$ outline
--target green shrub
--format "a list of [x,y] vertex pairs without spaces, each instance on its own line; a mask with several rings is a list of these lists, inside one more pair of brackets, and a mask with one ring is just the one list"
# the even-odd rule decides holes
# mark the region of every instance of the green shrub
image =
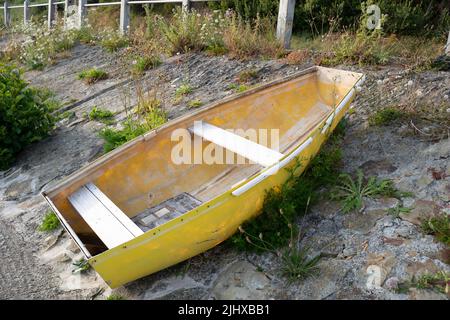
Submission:
[[43,220],[39,228],[39,231],[46,232],[52,231],[56,229],[60,226],[60,222],[56,215],[53,211],[49,210],[45,215]]
[[88,84],[92,84],[101,80],[107,79],[108,77],[108,73],[100,69],[94,68],[90,68],[92,69],[88,69],[81,71],[78,75],[78,79],[83,80]]
[[17,154],[25,147],[46,137],[53,128],[55,120],[50,113],[51,111],[47,95],[39,90],[29,87],[27,83],[22,79],[20,71],[12,66],[0,64],[0,170],[4,170],[8,168],[14,160]]

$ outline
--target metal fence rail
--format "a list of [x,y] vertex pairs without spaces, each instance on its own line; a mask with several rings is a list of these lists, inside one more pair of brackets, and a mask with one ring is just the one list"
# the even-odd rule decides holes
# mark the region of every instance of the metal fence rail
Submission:
[[[57,8],[58,5],[64,5],[64,16],[66,19],[69,15],[69,8],[73,8],[75,1],[77,1],[77,16],[76,27],[81,28],[86,23],[87,17],[87,9],[91,7],[114,6],[120,6],[120,20],[119,29],[122,34],[128,33],[130,22],[130,5],[156,4],[171,3],[177,3],[181,4],[184,11],[189,11],[192,3],[199,2],[220,1],[218,0],[128,0],[122,0],[113,2],[99,3],[87,3],[87,0],[68,0],[60,1],[50,0],[46,3],[36,4],[31,4],[29,0],[25,0],[23,5],[16,5],[10,6],[8,0],[4,0],[4,5],[0,7],[3,11],[4,23],[7,28],[11,25],[11,18],[10,11],[13,9],[23,9],[23,24],[28,24],[31,18],[31,13],[30,8],[39,7],[48,7],[48,27],[52,28],[55,24]],[[295,4],[295,0],[280,0],[278,20],[277,31],[277,37],[287,49],[289,46],[292,32]]]

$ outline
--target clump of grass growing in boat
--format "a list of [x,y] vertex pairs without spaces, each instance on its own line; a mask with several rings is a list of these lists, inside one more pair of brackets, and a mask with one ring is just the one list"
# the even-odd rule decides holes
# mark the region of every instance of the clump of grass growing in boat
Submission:
[[55,230],[60,227],[60,222],[55,213],[51,210],[47,211],[43,219],[41,224],[38,229],[43,232],[49,232]]
[[447,214],[443,213],[426,219],[421,223],[421,228],[424,233],[433,235],[439,241],[443,243],[448,246],[450,246],[450,219]]
[[102,109],[95,106],[90,112],[88,115],[89,119],[92,120],[99,121],[108,124],[112,124],[113,122],[114,113],[108,110]]
[[79,80],[83,80],[86,84],[92,84],[102,80],[104,80],[108,78],[108,73],[103,70],[95,68],[90,68],[92,69],[87,69],[82,71],[78,74],[78,78]]
[[[342,121],[336,128],[334,132],[329,138],[327,143],[316,157],[312,159],[309,165],[301,175],[297,175],[302,167],[301,162],[289,170],[290,176],[288,180],[280,186],[268,190],[266,194],[261,212],[257,217],[246,222],[241,226],[247,234],[237,233],[228,241],[232,246],[239,250],[261,252],[260,248],[264,248],[268,244],[275,248],[280,248],[288,244],[292,236],[292,229],[295,224],[296,219],[306,213],[310,205],[317,202],[321,194],[318,190],[335,184],[339,175],[339,170],[342,154],[340,146],[345,129],[345,121]],[[252,238],[252,243],[249,243],[247,237]],[[260,235],[265,240],[260,240]]]
[[136,117],[129,116],[124,122],[122,128],[105,128],[98,134],[105,140],[104,151],[106,153],[113,150],[127,142],[149,131],[157,128],[167,122],[167,114],[160,106],[160,101],[154,96],[148,95],[146,98],[138,89],[138,104],[136,108]]

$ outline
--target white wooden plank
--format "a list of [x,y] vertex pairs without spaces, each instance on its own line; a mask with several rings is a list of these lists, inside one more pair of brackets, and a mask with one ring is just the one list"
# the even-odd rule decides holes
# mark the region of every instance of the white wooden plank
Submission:
[[81,216],[108,248],[113,248],[134,238],[134,235],[97,199],[87,188],[83,186],[69,197],[69,200],[74,207]]
[[119,208],[98,188],[92,183],[87,183],[89,184],[84,185],[118,220],[136,237],[142,235],[144,232]]
[[283,156],[283,154],[271,149],[228,131],[202,121],[201,125],[195,125],[190,128],[191,132],[203,138],[244,157],[252,161],[265,167],[271,166],[279,161]]

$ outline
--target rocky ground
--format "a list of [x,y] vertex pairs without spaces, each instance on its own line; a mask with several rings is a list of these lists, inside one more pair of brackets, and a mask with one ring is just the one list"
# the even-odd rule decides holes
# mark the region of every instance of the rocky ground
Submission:
[[[429,141],[426,134],[431,128],[420,128],[426,135],[414,133],[409,124],[375,127],[369,126],[367,119],[376,109],[393,104],[408,104],[414,97],[424,102],[431,108],[450,104],[450,72],[411,72],[401,67],[391,66],[377,69],[349,68],[366,73],[368,79],[362,92],[354,103],[343,145],[343,171],[352,172],[360,167],[366,174],[392,179],[400,190],[412,192],[411,198],[369,200],[361,213],[343,214],[338,203],[325,199],[312,208],[302,223],[305,236],[301,242],[324,255],[317,275],[299,283],[289,284],[279,273],[279,260],[269,253],[261,255],[238,253],[223,244],[186,262],[129,284],[115,291],[131,299],[435,299],[448,299],[446,295],[433,290],[410,289],[403,293],[396,293],[397,284],[427,273],[450,272],[449,249],[429,235],[424,235],[418,226],[420,218],[432,212],[450,213],[450,139]],[[241,62],[223,57],[208,57],[199,53],[169,58],[158,68],[148,72],[140,81],[132,80],[114,56],[97,47],[77,46],[69,57],[42,71],[27,72],[26,77],[33,85],[52,89],[64,103],[62,110],[74,113],[59,123],[52,136],[26,149],[12,168],[0,174],[0,281],[0,298],[49,299],[102,299],[112,292],[93,270],[80,274],[73,274],[73,262],[81,258],[81,254],[65,232],[60,229],[49,234],[36,231],[48,207],[40,195],[42,190],[93,160],[102,153],[102,142],[97,133],[105,124],[87,120],[84,114],[96,106],[116,112],[116,120],[124,119],[127,110],[136,103],[136,91],[155,92],[172,119],[189,111],[187,104],[190,100],[199,99],[207,103],[232,94],[229,86],[243,69],[257,69],[258,77],[250,85],[282,77],[306,66],[290,66],[281,61],[257,61]],[[101,67],[110,73],[110,79],[89,86],[76,79],[77,72],[90,67]],[[181,101],[174,103],[175,89],[184,81],[189,81],[195,90]],[[387,210],[399,205],[412,208],[411,212],[400,216],[389,214]],[[436,180],[432,170],[445,171],[443,178]]]

